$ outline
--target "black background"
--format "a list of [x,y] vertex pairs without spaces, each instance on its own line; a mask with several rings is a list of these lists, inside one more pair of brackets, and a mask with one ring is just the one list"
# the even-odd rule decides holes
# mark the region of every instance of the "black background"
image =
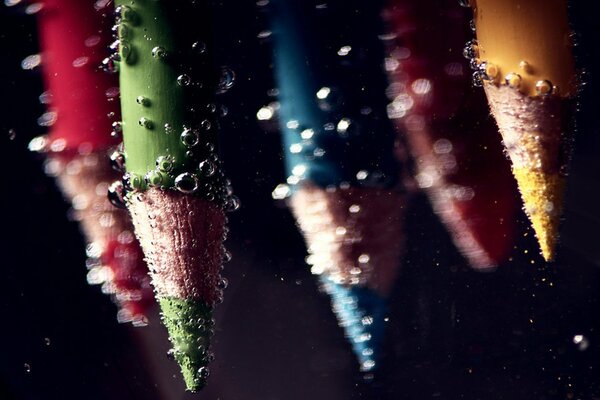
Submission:
[[[518,239],[511,260],[493,273],[483,274],[468,269],[422,194],[414,197],[407,218],[408,249],[401,274],[391,299],[385,356],[373,384],[364,384],[348,345],[329,308],[328,299],[320,293],[304,262],[305,246],[286,207],[271,200],[271,189],[284,180],[278,132],[265,132],[255,122],[255,113],[265,102],[272,83],[268,45],[261,44],[255,35],[266,27],[251,1],[226,0],[218,6],[217,44],[219,61],[232,67],[238,73],[236,87],[222,98],[230,111],[222,126],[223,155],[227,171],[242,202],[242,210],[230,216],[231,232],[228,245],[235,257],[224,272],[231,282],[224,303],[218,308],[212,376],[208,388],[199,395],[184,394],[180,377],[166,354],[165,336],[155,317],[151,327],[140,330],[116,324],[115,308],[98,288],[86,285],[84,244],[75,223],[67,220],[68,207],[50,179],[43,174],[40,158],[25,149],[30,138],[45,132],[34,122],[44,109],[36,100],[42,89],[39,72],[22,71],[18,65],[25,56],[38,52],[34,18],[17,9],[0,7],[0,159],[3,165],[0,265],[0,399],[171,399],[198,398],[210,400],[391,399],[600,399],[599,316],[600,283],[599,140],[597,113],[598,29],[586,2],[574,2],[572,11],[579,44],[577,48],[580,66],[585,70],[577,136],[558,261],[549,267],[542,261],[525,217],[520,214]],[[582,351],[573,342],[574,334],[586,336],[590,347]]]

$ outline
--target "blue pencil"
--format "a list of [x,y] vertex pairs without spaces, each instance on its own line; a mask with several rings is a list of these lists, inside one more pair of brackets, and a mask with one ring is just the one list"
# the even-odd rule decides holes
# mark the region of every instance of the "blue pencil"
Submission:
[[285,154],[285,167],[288,175],[287,182],[275,190],[274,197],[289,197],[291,208],[306,239],[309,255],[307,259],[313,273],[319,276],[324,291],[331,296],[333,308],[358,358],[361,370],[371,377],[379,358],[385,323],[387,301],[400,266],[403,244],[402,219],[406,196],[401,177],[405,169],[395,155],[394,131],[387,117],[385,91],[387,84],[383,68],[383,48],[379,38],[381,4],[377,1],[336,0],[320,6],[303,0],[272,0],[269,5],[272,34],[275,75],[278,87],[279,117]]

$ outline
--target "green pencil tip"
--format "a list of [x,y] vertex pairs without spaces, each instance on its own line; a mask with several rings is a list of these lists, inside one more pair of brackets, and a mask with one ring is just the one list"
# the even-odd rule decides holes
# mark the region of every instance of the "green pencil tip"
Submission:
[[214,323],[212,319],[212,307],[197,299],[182,299],[171,297],[159,299],[164,324],[168,331],[173,348],[170,352],[180,366],[187,390],[195,392],[205,387],[209,372],[208,365],[213,356],[210,350],[210,341],[213,331]]

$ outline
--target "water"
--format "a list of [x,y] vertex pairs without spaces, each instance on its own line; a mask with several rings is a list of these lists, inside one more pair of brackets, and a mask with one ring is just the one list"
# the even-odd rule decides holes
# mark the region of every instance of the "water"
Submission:
[[[512,258],[492,272],[480,273],[468,268],[423,194],[413,195],[406,211],[407,252],[385,316],[387,335],[383,345],[384,355],[369,383],[364,381],[360,368],[331,311],[330,305],[305,261],[306,247],[284,202],[290,195],[280,156],[281,146],[277,132],[267,132],[254,120],[257,112],[264,123],[276,118],[278,107],[266,93],[272,87],[268,48],[254,37],[267,26],[253,26],[254,4],[225,3],[222,30],[227,30],[215,47],[222,63],[236,71],[236,84],[220,98],[231,111],[221,123],[221,159],[244,206],[228,217],[231,225],[227,247],[233,256],[223,272],[229,283],[218,283],[226,291],[216,316],[214,358],[205,399],[427,399],[591,399],[598,394],[598,312],[600,275],[597,263],[598,133],[594,105],[584,104],[558,262],[549,266],[542,261],[525,215],[518,214]],[[2,98],[2,154],[7,166],[3,195],[5,236],[2,247],[5,287],[0,295],[5,327],[0,336],[6,348],[0,364],[0,398],[51,398],[130,399],[133,393],[144,400],[193,398],[184,394],[177,367],[165,356],[168,348],[156,314],[150,316],[147,327],[136,329],[116,324],[116,310],[96,288],[86,286],[85,246],[76,226],[65,218],[66,207],[52,180],[44,175],[39,161],[24,148],[28,140],[46,130],[35,123],[45,109],[36,102],[42,87],[37,77],[20,72],[20,59],[38,51],[29,35],[33,24],[7,15],[3,8],[0,17],[10,35],[0,39],[2,47],[20,51],[6,51],[1,73],[17,83],[0,80],[9,95]],[[447,155],[456,150],[451,141],[438,140],[433,147],[438,155]],[[333,121],[332,134],[350,134],[353,122]],[[394,115],[405,113],[411,100],[401,96],[390,111]],[[145,362],[139,346],[147,343],[158,369]],[[593,50],[595,34],[583,35],[583,47]],[[158,170],[170,173],[172,162],[157,159]],[[299,139],[311,140],[315,132],[300,128]],[[413,89],[426,95],[429,85],[422,80]],[[348,213],[360,214],[364,205],[348,204]],[[357,261],[371,262],[372,254],[356,254]],[[470,197],[472,193],[455,188],[453,195]],[[336,56],[348,44],[343,42],[331,50]],[[195,182],[183,181],[182,190],[192,190]],[[161,134],[168,128],[157,126],[148,134]],[[353,47],[339,59],[353,57],[357,48]],[[587,90],[594,93],[597,82],[591,78]],[[212,161],[198,168],[208,175]],[[334,98],[322,107],[337,107]],[[447,70],[454,73],[460,68],[447,64]],[[368,315],[359,323],[369,326]],[[10,129],[18,133],[11,141]],[[120,314],[123,321],[134,317]]]

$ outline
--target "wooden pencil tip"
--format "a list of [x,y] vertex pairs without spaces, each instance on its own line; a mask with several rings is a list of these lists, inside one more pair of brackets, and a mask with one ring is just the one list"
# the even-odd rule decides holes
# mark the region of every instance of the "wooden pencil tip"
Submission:
[[220,287],[222,279],[220,273],[225,253],[223,245],[226,219],[223,207],[200,197],[187,195],[175,191],[151,188],[146,191],[131,195],[128,203],[137,236],[146,256],[154,289],[159,297],[195,298],[210,304],[217,303],[222,295]]
[[517,181],[526,212],[530,220],[538,240],[543,257],[548,261],[554,260],[566,179],[566,164],[571,151],[570,144],[572,109],[572,99],[555,96],[528,96],[506,86],[497,87],[486,83],[485,88],[491,110],[496,120],[509,156],[512,162],[513,173]]
[[334,282],[344,285],[358,285],[368,287],[384,297],[388,295],[399,271],[404,245],[403,222],[405,196],[392,189],[355,188],[329,190],[306,184],[291,196],[291,206],[306,241],[309,252],[308,262],[312,265],[311,271],[315,274],[329,276]]

